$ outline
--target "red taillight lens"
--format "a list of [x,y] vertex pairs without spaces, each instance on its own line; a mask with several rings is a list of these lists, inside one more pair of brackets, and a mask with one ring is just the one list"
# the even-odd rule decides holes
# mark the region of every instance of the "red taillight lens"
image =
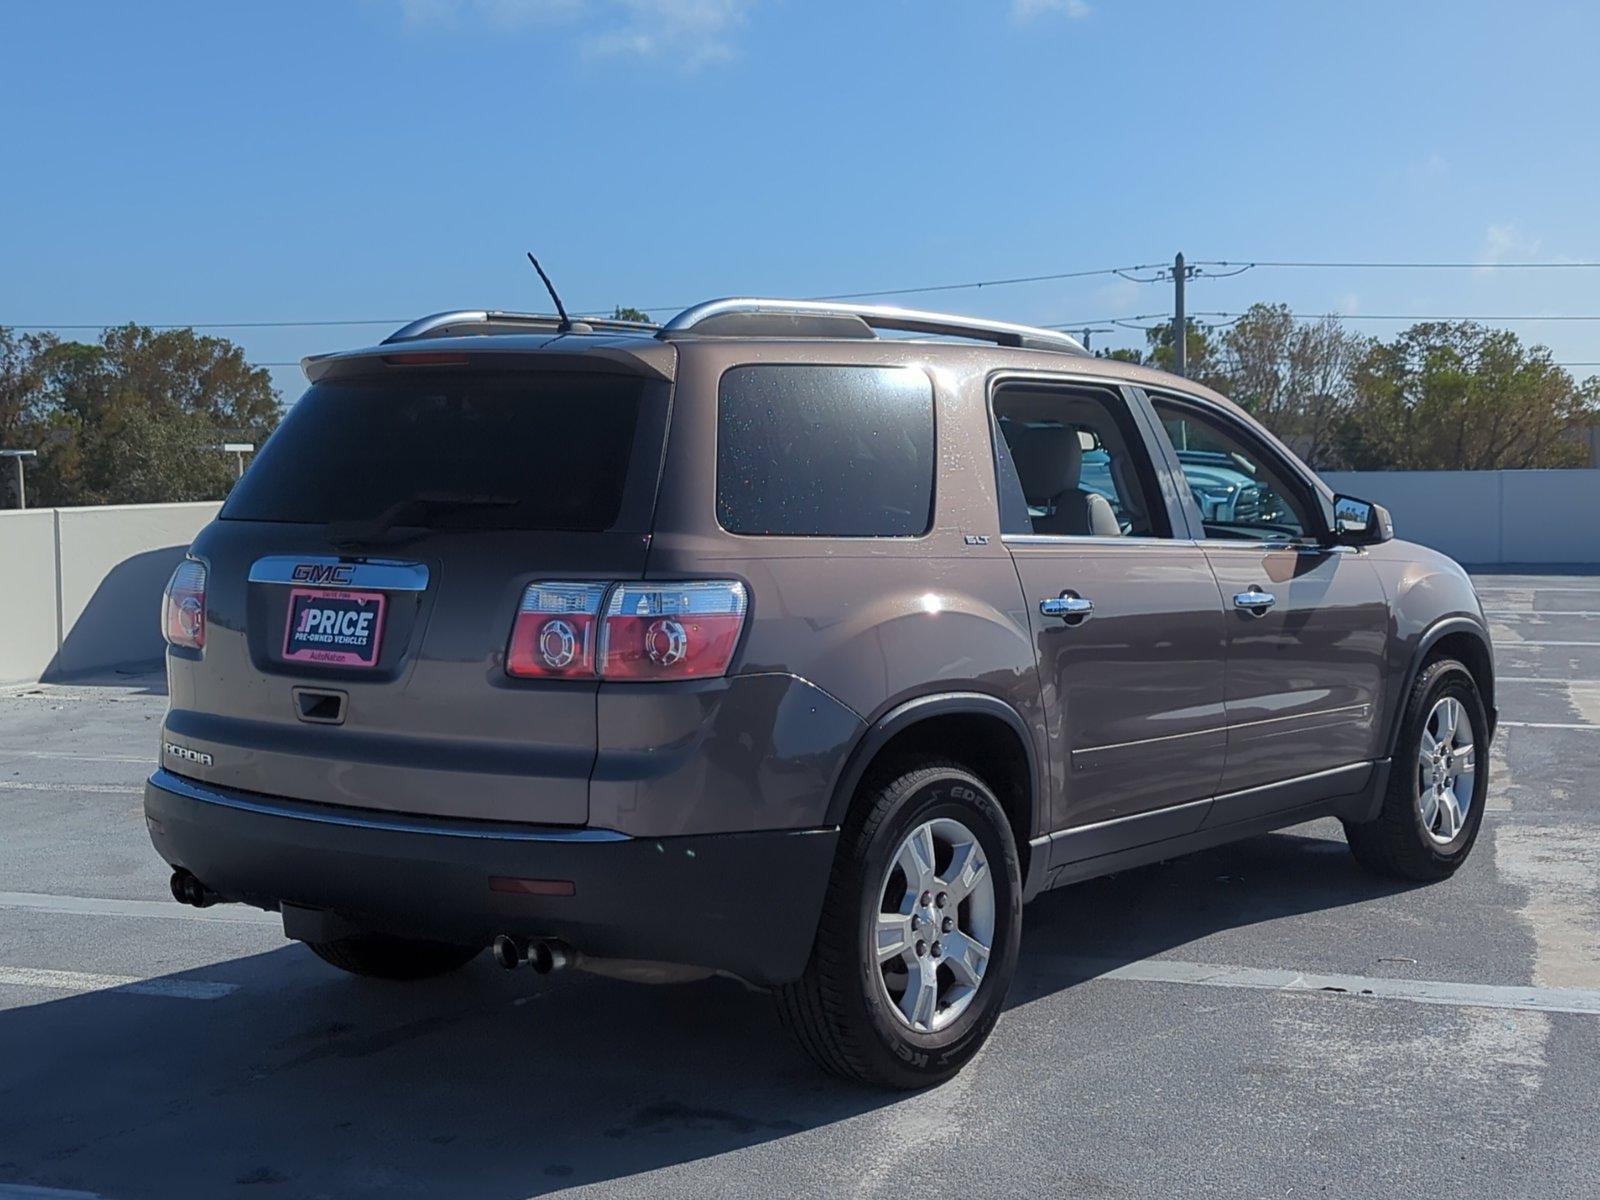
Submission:
[[723,675],[729,666],[739,638],[746,611],[746,591],[738,581],[695,581],[664,584],[618,584],[611,590],[602,625],[599,674],[604,678],[622,680],[669,680]]
[[163,600],[162,628],[165,639],[170,645],[195,649],[203,649],[205,637],[206,567],[198,560],[186,559],[177,567],[168,583]]
[[593,677],[598,615],[608,584],[603,582],[543,582],[531,584],[524,591],[513,627],[506,660],[506,672],[515,677],[546,678]]

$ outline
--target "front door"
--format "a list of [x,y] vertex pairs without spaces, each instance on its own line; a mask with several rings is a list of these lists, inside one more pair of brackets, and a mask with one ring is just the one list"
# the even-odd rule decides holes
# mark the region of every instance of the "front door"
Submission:
[[[1117,822],[1108,847],[1171,836],[1198,826],[1222,773],[1226,743],[1223,674],[1226,616],[1212,571],[1200,546],[1171,536],[1171,515],[1155,478],[1150,441],[1119,390],[1045,385],[1031,380],[1000,385],[993,399],[1002,501],[1002,530],[1019,574],[1035,641],[1052,758],[1052,831]],[[1172,820],[1129,821],[1157,810],[1172,810]],[[1096,852],[1085,839],[1068,837],[1084,853]]]
[[[1202,544],[1216,576],[1226,608],[1227,643],[1226,702],[1229,731],[1226,769],[1219,790],[1224,795],[1368,762],[1378,754],[1378,716],[1389,615],[1383,588],[1364,551],[1327,545],[1325,511],[1299,470],[1262,438],[1218,408],[1154,395],[1151,400],[1187,482],[1206,534]],[[1293,791],[1284,792],[1284,805],[1293,804]]]

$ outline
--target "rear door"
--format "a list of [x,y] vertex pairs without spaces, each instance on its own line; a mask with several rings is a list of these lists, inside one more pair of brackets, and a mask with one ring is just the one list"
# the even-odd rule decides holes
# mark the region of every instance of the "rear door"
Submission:
[[1153,465],[1150,436],[1120,389],[1029,378],[1001,384],[993,396],[1004,539],[1018,570],[1033,627],[1056,782],[1051,829],[1061,831],[1170,810],[1141,829],[1124,824],[1106,834],[1118,843],[1100,848],[1081,837],[1061,840],[1054,862],[1197,828],[1222,772],[1226,740],[1223,704],[1224,617],[1217,585],[1202,550],[1191,541],[1174,537],[1167,495]]
[[315,384],[275,433],[193,551],[209,564],[207,642],[196,662],[173,655],[170,733],[214,760],[199,773],[212,782],[273,795],[392,811],[499,820],[583,824],[596,743],[594,678],[512,679],[504,669],[511,626],[529,583],[636,579],[642,575],[667,413],[668,385],[622,374],[463,369],[393,369]]
[[[1218,406],[1188,397],[1154,395],[1150,397],[1170,450],[1187,481],[1206,536],[1201,543],[1219,582],[1227,610],[1226,699],[1229,729],[1227,764],[1220,792],[1236,793],[1366,762],[1376,755],[1379,702],[1390,615],[1382,587],[1364,552],[1328,544],[1323,504],[1302,472],[1266,440]],[[1254,810],[1294,805],[1300,796],[1293,788],[1225,801],[1213,820],[1254,815]]]

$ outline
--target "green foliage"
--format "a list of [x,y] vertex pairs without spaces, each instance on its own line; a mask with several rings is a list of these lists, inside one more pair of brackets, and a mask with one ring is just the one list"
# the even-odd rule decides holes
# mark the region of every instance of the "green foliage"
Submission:
[[235,458],[215,448],[227,440],[263,442],[282,414],[267,371],[249,366],[240,347],[224,339],[198,336],[191,330],[158,331],[130,325],[105,331],[98,343],[63,342],[50,335],[16,335],[0,327],[0,445],[40,449],[39,457],[29,471],[29,502],[38,506],[137,503],[216,499],[225,496],[236,476]]
[[1587,447],[1570,435],[1600,420],[1600,386],[1594,378],[1579,386],[1544,347],[1525,348],[1513,332],[1463,322],[1418,324],[1388,343],[1373,345],[1354,370],[1355,404],[1337,433],[1343,460],[1356,469],[1482,469],[1580,467],[1589,465]]
[[632,321],[644,323],[651,323],[651,317],[642,310],[627,306],[616,306],[613,311],[611,319],[615,320]]

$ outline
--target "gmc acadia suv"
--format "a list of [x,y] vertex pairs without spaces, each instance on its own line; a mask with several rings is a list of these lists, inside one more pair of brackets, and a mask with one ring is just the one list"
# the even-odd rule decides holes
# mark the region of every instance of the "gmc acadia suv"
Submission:
[[1332,494],[1288,450],[1226,399],[1177,377],[1086,355],[1071,338],[1045,330],[887,308],[728,299],[693,307],[662,327],[469,311],[421,319],[372,348],[305,360],[311,384],[174,575],[164,606],[171,702],[145,803],[149,830],[184,902],[238,901],[281,913],[286,934],[346,971],[405,980],[457,969],[491,944],[499,961],[663,981],[726,972],[773,991],[799,1045],[828,1070],[881,1085],[921,1087],[956,1073],[994,1029],[1016,966],[1023,903],[1046,889],[1331,814],[1365,867],[1415,881],[1447,878],[1469,854],[1483,816],[1494,687],[1487,623],[1466,574],[1441,554],[1396,540],[1381,507]]

